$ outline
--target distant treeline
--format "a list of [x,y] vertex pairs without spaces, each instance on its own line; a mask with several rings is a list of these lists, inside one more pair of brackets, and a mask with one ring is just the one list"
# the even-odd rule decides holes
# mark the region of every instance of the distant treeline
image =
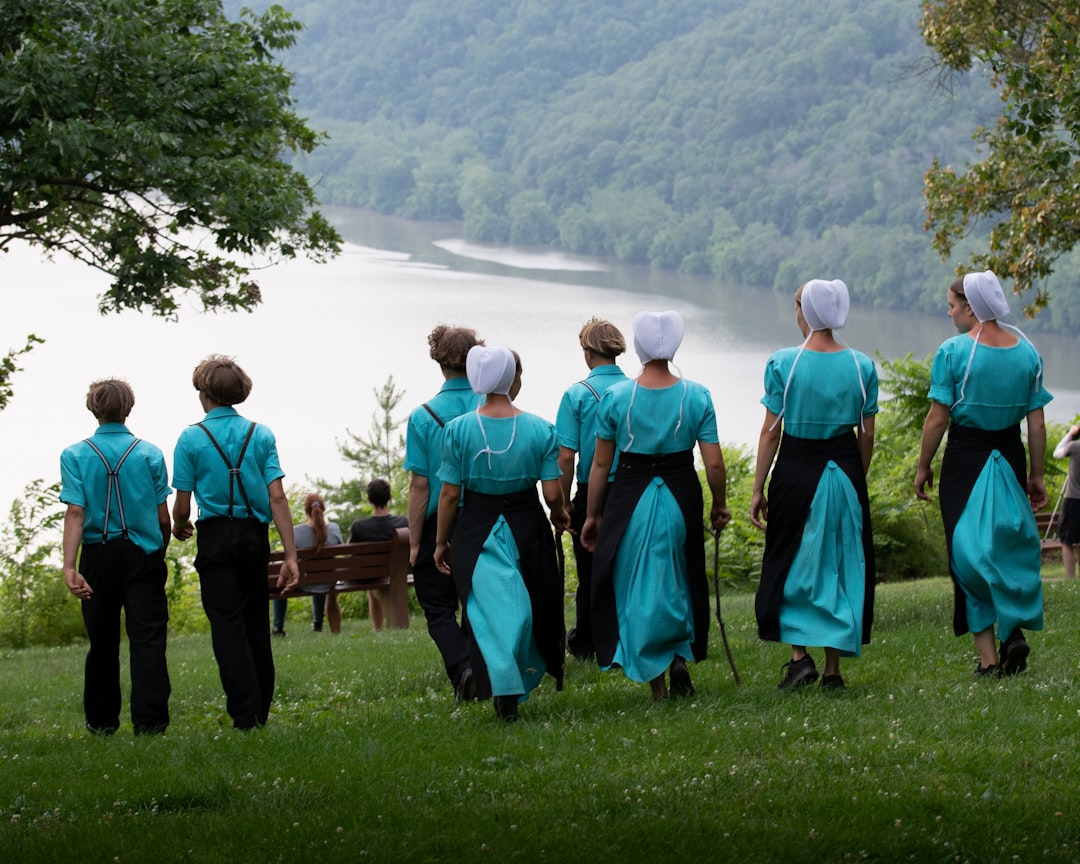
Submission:
[[[793,0],[778,7],[773,0],[434,0],[287,0],[285,5],[307,28],[285,62],[297,73],[297,110],[331,135],[328,144],[302,164],[325,201],[429,220],[462,219],[468,240],[543,245],[790,291],[810,275],[844,278],[860,302],[925,311],[940,310],[953,263],[938,261],[923,230],[922,176],[934,157],[959,166],[973,156],[972,131],[995,120],[1001,105],[985,79],[974,75],[942,87],[918,28],[921,6],[913,0]],[[1031,329],[1073,329],[1080,326],[1080,260],[1070,255],[1050,284],[1051,306]]]

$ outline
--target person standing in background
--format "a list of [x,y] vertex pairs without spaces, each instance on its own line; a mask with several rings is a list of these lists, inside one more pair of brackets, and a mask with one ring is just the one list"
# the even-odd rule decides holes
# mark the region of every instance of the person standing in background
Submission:
[[1053,453],[1055,459],[1069,458],[1069,463],[1063,502],[1058,521],[1065,577],[1074,580],[1077,576],[1077,556],[1080,543],[1080,439],[1080,423],[1070,427],[1062,441],[1058,444]]

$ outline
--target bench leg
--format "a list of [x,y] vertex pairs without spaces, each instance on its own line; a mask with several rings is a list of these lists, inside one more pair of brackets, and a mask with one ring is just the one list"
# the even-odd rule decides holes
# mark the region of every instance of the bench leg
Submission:
[[386,589],[380,589],[379,593],[382,601],[386,620],[386,627],[394,629],[407,629],[409,624],[408,584],[406,576],[402,574],[402,578],[391,583],[390,587]]

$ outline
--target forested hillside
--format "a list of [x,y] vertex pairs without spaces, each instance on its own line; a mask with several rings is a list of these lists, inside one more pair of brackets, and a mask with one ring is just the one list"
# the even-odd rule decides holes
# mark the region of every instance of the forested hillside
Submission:
[[[951,266],[937,260],[923,231],[922,177],[933,158],[961,165],[972,153],[971,132],[1000,112],[997,96],[983,79],[972,77],[941,88],[918,29],[918,0],[595,0],[292,0],[284,5],[307,27],[285,62],[297,73],[296,95],[301,113],[330,134],[330,141],[303,164],[324,200],[422,219],[462,219],[468,239],[559,246],[567,250],[716,275],[717,279],[791,289],[811,274],[843,278],[863,303],[938,310]],[[1069,256],[1050,286],[1052,301],[1037,327],[1080,327],[1080,266]]]

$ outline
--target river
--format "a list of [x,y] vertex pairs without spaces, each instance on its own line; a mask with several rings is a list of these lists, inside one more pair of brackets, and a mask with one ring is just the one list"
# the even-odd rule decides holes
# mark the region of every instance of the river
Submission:
[[[58,456],[64,446],[93,432],[95,422],[83,406],[87,383],[99,377],[120,376],[132,383],[137,401],[128,423],[135,433],[158,444],[169,457],[179,430],[202,416],[189,374],[198,361],[211,352],[233,355],[254,379],[254,389],[241,412],[270,426],[277,435],[287,485],[305,487],[312,478],[341,479],[349,469],[336,449],[347,430],[366,435],[377,407],[375,393],[391,375],[405,395],[396,415],[401,419],[442,384],[438,369],[427,355],[426,336],[437,322],[474,326],[489,344],[504,344],[519,350],[525,367],[519,406],[553,420],[563,389],[588,374],[576,338],[582,322],[595,315],[613,320],[629,338],[631,317],[640,309],[677,309],[688,323],[677,362],[684,375],[709,387],[716,403],[721,441],[754,446],[760,426],[762,369],[769,353],[798,340],[790,295],[544,251],[474,246],[460,241],[456,224],[414,223],[344,208],[325,209],[348,243],[340,257],[322,266],[302,260],[270,267],[257,274],[265,302],[253,313],[201,314],[192,303],[175,323],[132,312],[99,316],[95,297],[107,287],[108,277],[62,256],[47,262],[31,248],[17,248],[0,258],[6,305],[0,325],[0,351],[21,345],[29,332],[48,340],[21,359],[12,402],[0,415],[0,441],[7,455],[0,481],[0,508],[5,512],[32,478],[58,479]],[[954,330],[945,314],[944,285],[940,317],[855,306],[841,335],[851,346],[889,358],[928,355]],[[1046,383],[1058,398],[1048,407],[1048,419],[1068,423],[1080,408],[1080,392],[1070,373],[1080,367],[1080,348],[1073,337],[1039,335],[1034,339],[1046,361]],[[622,366],[632,375],[639,365],[631,349]]]

